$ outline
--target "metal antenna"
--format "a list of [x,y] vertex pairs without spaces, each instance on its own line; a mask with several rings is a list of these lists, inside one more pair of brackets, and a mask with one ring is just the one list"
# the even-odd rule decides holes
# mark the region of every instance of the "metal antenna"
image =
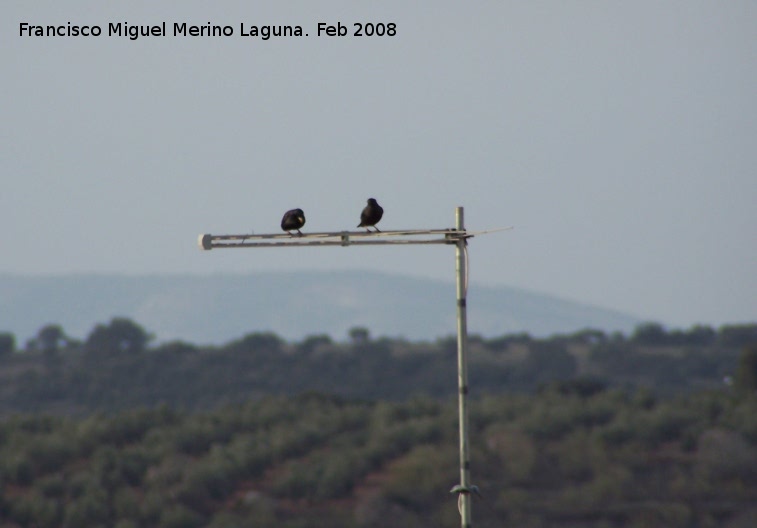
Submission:
[[471,493],[478,493],[478,487],[470,484],[470,466],[468,436],[468,415],[467,332],[467,313],[466,306],[467,284],[467,240],[475,235],[512,229],[507,227],[475,232],[466,232],[464,225],[464,207],[456,207],[455,212],[455,228],[449,229],[380,231],[380,232],[351,231],[304,233],[296,235],[286,234],[199,235],[198,242],[201,249],[206,250],[225,248],[301,247],[322,246],[382,245],[447,244],[456,246],[457,339],[459,435],[460,439],[460,484],[455,485],[449,492],[458,494],[458,507],[460,512],[462,528],[471,528]]
[[[458,492],[458,504],[461,517],[461,528],[471,528],[471,502],[470,493],[461,492],[470,489],[470,464],[468,438],[468,408],[467,403],[468,391],[467,357],[467,314],[466,299],[467,295],[466,254],[467,237],[459,237],[456,242],[456,280],[457,302],[457,350],[458,384],[459,439],[460,475],[460,492]],[[456,230],[464,233],[464,211],[462,207],[457,207],[455,211]]]

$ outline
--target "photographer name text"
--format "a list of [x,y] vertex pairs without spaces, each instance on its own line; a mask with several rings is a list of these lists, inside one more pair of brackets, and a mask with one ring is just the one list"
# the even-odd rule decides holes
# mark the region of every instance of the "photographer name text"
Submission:
[[397,35],[397,24],[393,22],[317,22],[309,32],[300,25],[261,25],[240,23],[234,26],[208,23],[196,25],[185,22],[176,22],[168,23],[164,21],[158,24],[148,25],[129,24],[128,22],[108,23],[104,25],[81,25],[73,23],[38,25],[27,22],[19,22],[19,37],[43,37],[94,38],[103,36],[127,38],[133,41],[143,38],[166,37],[201,37],[212,38],[237,36],[265,40],[282,37],[309,37],[312,30],[313,35],[319,37],[393,37]]

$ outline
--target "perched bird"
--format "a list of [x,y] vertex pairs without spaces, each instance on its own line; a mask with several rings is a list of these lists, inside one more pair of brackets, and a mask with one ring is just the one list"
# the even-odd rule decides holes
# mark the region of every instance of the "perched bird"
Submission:
[[381,231],[375,225],[381,220],[383,213],[383,209],[374,198],[368,198],[366,207],[362,210],[360,218],[362,222],[356,227],[365,227],[367,231],[370,231],[369,226],[373,226],[377,231]]
[[291,234],[291,230],[296,230],[301,236],[302,234],[300,230],[305,224],[305,217],[302,209],[297,208],[287,211],[282,218],[281,225],[282,230],[289,232]]

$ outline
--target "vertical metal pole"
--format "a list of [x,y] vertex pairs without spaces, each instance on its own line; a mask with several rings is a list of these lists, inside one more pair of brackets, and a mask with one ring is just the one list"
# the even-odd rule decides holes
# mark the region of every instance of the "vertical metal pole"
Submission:
[[[456,243],[457,305],[457,343],[459,406],[460,460],[460,485],[464,491],[458,494],[458,502],[461,518],[461,528],[471,528],[471,502],[470,485],[470,465],[468,439],[468,412],[467,403],[468,391],[467,360],[466,356],[467,342],[467,318],[466,301],[467,277],[465,248],[467,239],[461,237]],[[463,207],[457,207],[455,211],[455,228],[459,231],[464,231],[464,212]]]

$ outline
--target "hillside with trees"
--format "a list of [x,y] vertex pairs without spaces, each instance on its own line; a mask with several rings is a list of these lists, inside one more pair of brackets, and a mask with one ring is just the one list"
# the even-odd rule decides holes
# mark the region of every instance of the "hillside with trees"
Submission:
[[[151,346],[150,332],[130,319],[118,318],[95,326],[83,341],[69,338],[59,325],[46,325],[21,349],[11,334],[0,334],[0,413],[40,411],[70,414],[110,411],[163,404],[184,409],[206,409],[268,395],[296,395],[310,391],[360,399],[401,401],[414,396],[445,398],[456,395],[456,339],[451,337],[428,343],[372,337],[366,328],[352,328],[347,342],[336,342],[326,335],[313,335],[292,344],[271,333],[252,333],[217,347],[203,347],[184,342],[172,342]],[[669,331],[654,322],[638,326],[630,336],[587,330],[540,339],[522,333],[489,339],[473,336],[469,339],[470,384],[473,395],[531,392],[543,385],[559,381],[577,380],[586,385],[619,388],[645,387],[663,396],[703,389],[717,389],[733,382],[743,348],[757,342],[757,324],[730,325],[715,329],[699,326],[686,330]]]
[[[0,426],[0,527],[79,528],[97,527],[230,528],[238,526],[408,528],[460,526],[455,497],[448,492],[458,480],[456,402],[417,397],[403,402],[369,402],[312,394],[295,397],[268,397],[197,414],[164,406],[77,418],[25,414],[4,420]],[[745,528],[754,526],[757,500],[757,398],[710,391],[661,401],[647,391],[600,391],[590,395],[561,384],[532,395],[500,395],[478,398],[471,407],[472,479],[482,490],[472,503],[476,527],[546,527]]]
[[[448,492],[458,481],[455,339],[449,337],[430,343],[373,338],[366,328],[353,328],[346,343],[319,334],[291,344],[270,333],[253,333],[216,348],[180,342],[152,345],[150,333],[132,320],[119,318],[95,326],[84,340],[71,339],[59,325],[45,325],[33,339],[18,348],[13,334],[0,335],[0,528],[86,528],[90,527],[227,528],[250,526],[359,528],[460,526],[455,497]],[[757,497],[757,324],[670,331],[653,323],[641,325],[629,336],[586,330],[539,340],[524,334],[470,339],[471,477],[482,493],[473,500],[474,525],[482,527],[638,528],[745,528],[755,526]]]

